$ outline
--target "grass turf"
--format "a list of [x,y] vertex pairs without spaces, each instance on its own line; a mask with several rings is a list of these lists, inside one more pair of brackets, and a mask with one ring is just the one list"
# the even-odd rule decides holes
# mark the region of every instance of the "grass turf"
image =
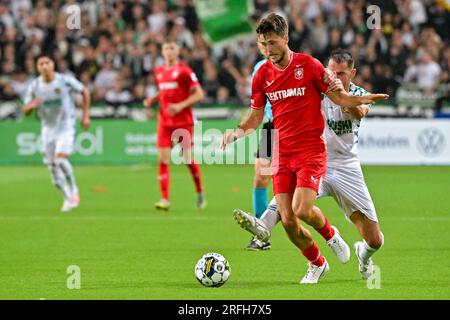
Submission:
[[[159,198],[155,166],[137,165],[133,166],[76,166],[75,170],[81,193],[81,207],[69,213],[60,213],[61,197],[52,185],[46,168],[42,166],[0,167],[0,232],[1,238],[0,261],[0,299],[273,299],[450,299],[450,206],[449,196],[450,167],[364,167],[365,176],[379,215],[386,245],[374,257],[374,261],[381,269],[381,288],[369,290],[365,281],[360,280],[354,253],[346,266],[340,264],[316,232],[312,234],[330,263],[330,273],[316,286],[301,286],[297,283],[306,271],[306,261],[288,240],[281,225],[275,229],[272,239],[272,249],[266,252],[248,252],[243,250],[251,235],[239,228],[232,218],[232,209],[238,207],[251,211],[251,185],[253,170],[252,166],[203,166],[202,170],[208,203],[208,207],[202,212],[196,210],[194,189],[187,169],[181,166],[171,166],[171,185],[172,209],[167,213],[154,210],[153,203]],[[229,282],[220,288],[204,288],[195,279],[193,267],[202,254],[212,251],[222,253],[231,262],[232,272]],[[359,237],[354,227],[347,222],[335,203],[330,198],[318,200],[318,204],[351,246]],[[71,265],[78,265],[81,271],[81,290],[68,290],[66,283],[69,276],[66,269]]]

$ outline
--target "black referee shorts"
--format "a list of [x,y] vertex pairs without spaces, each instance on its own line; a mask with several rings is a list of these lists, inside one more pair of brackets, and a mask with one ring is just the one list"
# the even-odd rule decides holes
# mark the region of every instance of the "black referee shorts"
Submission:
[[258,149],[256,153],[256,158],[262,158],[266,159],[270,161],[272,160],[272,155],[273,133],[273,128],[274,130],[273,122],[266,122],[265,124],[264,122],[261,132],[261,137]]

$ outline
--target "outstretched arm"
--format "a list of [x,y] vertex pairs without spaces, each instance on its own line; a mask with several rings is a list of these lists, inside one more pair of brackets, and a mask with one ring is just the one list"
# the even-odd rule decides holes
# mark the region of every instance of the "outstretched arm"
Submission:
[[[354,107],[346,107],[340,106],[342,112],[350,114],[353,118],[357,119],[361,119],[365,116],[366,116],[369,110],[370,106],[366,104],[365,104]],[[341,80],[337,77],[333,78],[334,80],[326,74],[325,79],[329,85],[328,89],[330,93],[331,92],[345,90]]]
[[375,103],[377,101],[389,99],[389,95],[385,94],[370,94],[362,96],[354,96],[345,91],[341,81],[337,77],[335,73],[328,69],[325,69],[324,82],[328,84],[328,90],[325,94],[331,100],[336,104],[343,107],[353,108],[357,107],[361,105],[366,105]]
[[385,94],[370,94],[363,96],[353,96],[349,94],[345,90],[335,91],[325,93],[332,101],[338,105],[343,106],[350,108],[354,108],[366,104],[372,104],[376,102],[381,100],[385,100],[389,98],[389,95]]

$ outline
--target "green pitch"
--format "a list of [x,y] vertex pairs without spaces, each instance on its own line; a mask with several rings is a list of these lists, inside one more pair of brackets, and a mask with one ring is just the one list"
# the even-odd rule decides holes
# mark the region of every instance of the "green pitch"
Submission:
[[[294,299],[450,299],[450,167],[364,167],[366,179],[380,217],[386,245],[373,258],[381,273],[380,289],[368,289],[366,281],[360,280],[355,256],[346,266],[340,264],[316,232],[312,233],[330,264],[330,271],[317,286],[300,286],[297,281],[306,273],[306,261],[288,240],[281,226],[276,227],[272,240],[272,249],[266,252],[247,252],[243,250],[251,235],[239,228],[232,218],[232,210],[236,207],[251,211],[251,194],[252,166],[202,166],[203,176],[208,203],[207,210],[200,212],[196,210],[194,189],[188,170],[182,167],[171,166],[171,193],[173,206],[168,213],[156,211],[152,204],[159,198],[155,166],[139,165],[135,166],[75,166],[76,174],[81,192],[81,207],[69,213],[60,213],[61,197],[51,183],[45,166],[13,167],[0,167],[0,299]],[[203,288],[194,277],[194,265],[203,254],[211,251],[222,253],[231,262],[232,272],[229,280],[222,288]],[[332,199],[325,199],[317,202],[351,246],[359,237],[354,227],[347,222]],[[72,265],[79,266],[81,274],[79,289],[67,289],[68,267]]]

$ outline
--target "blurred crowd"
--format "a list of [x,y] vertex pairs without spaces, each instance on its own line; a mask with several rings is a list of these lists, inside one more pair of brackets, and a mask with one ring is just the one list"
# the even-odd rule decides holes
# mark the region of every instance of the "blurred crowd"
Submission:
[[[102,100],[112,104],[124,104],[139,101],[158,92],[152,70],[163,63],[160,50],[162,41],[169,36],[176,39],[182,47],[181,56],[195,71],[207,95],[205,103],[226,104],[231,103],[248,104],[251,87],[251,75],[254,64],[261,59],[253,36],[218,47],[210,44],[204,39],[195,7],[195,0],[140,0],[92,1],[0,0],[0,100],[16,99],[23,95],[31,78],[36,75],[35,58],[42,53],[50,54],[55,60],[58,72],[73,74],[89,88],[95,100]],[[288,19],[291,50],[312,54],[324,63],[333,49],[346,48],[354,55],[358,72],[354,82],[372,92],[388,92],[393,98],[399,86],[410,83],[418,85],[425,95],[429,95],[440,85],[450,83],[450,11],[438,0],[379,0],[375,1],[357,0],[348,1],[336,0],[254,0],[255,13],[249,18],[255,23],[270,12],[279,13]],[[67,27],[67,7],[77,3],[81,9],[81,28],[72,30]],[[367,21],[371,14],[366,8],[372,4],[381,7],[381,24],[379,29],[368,28]]]

